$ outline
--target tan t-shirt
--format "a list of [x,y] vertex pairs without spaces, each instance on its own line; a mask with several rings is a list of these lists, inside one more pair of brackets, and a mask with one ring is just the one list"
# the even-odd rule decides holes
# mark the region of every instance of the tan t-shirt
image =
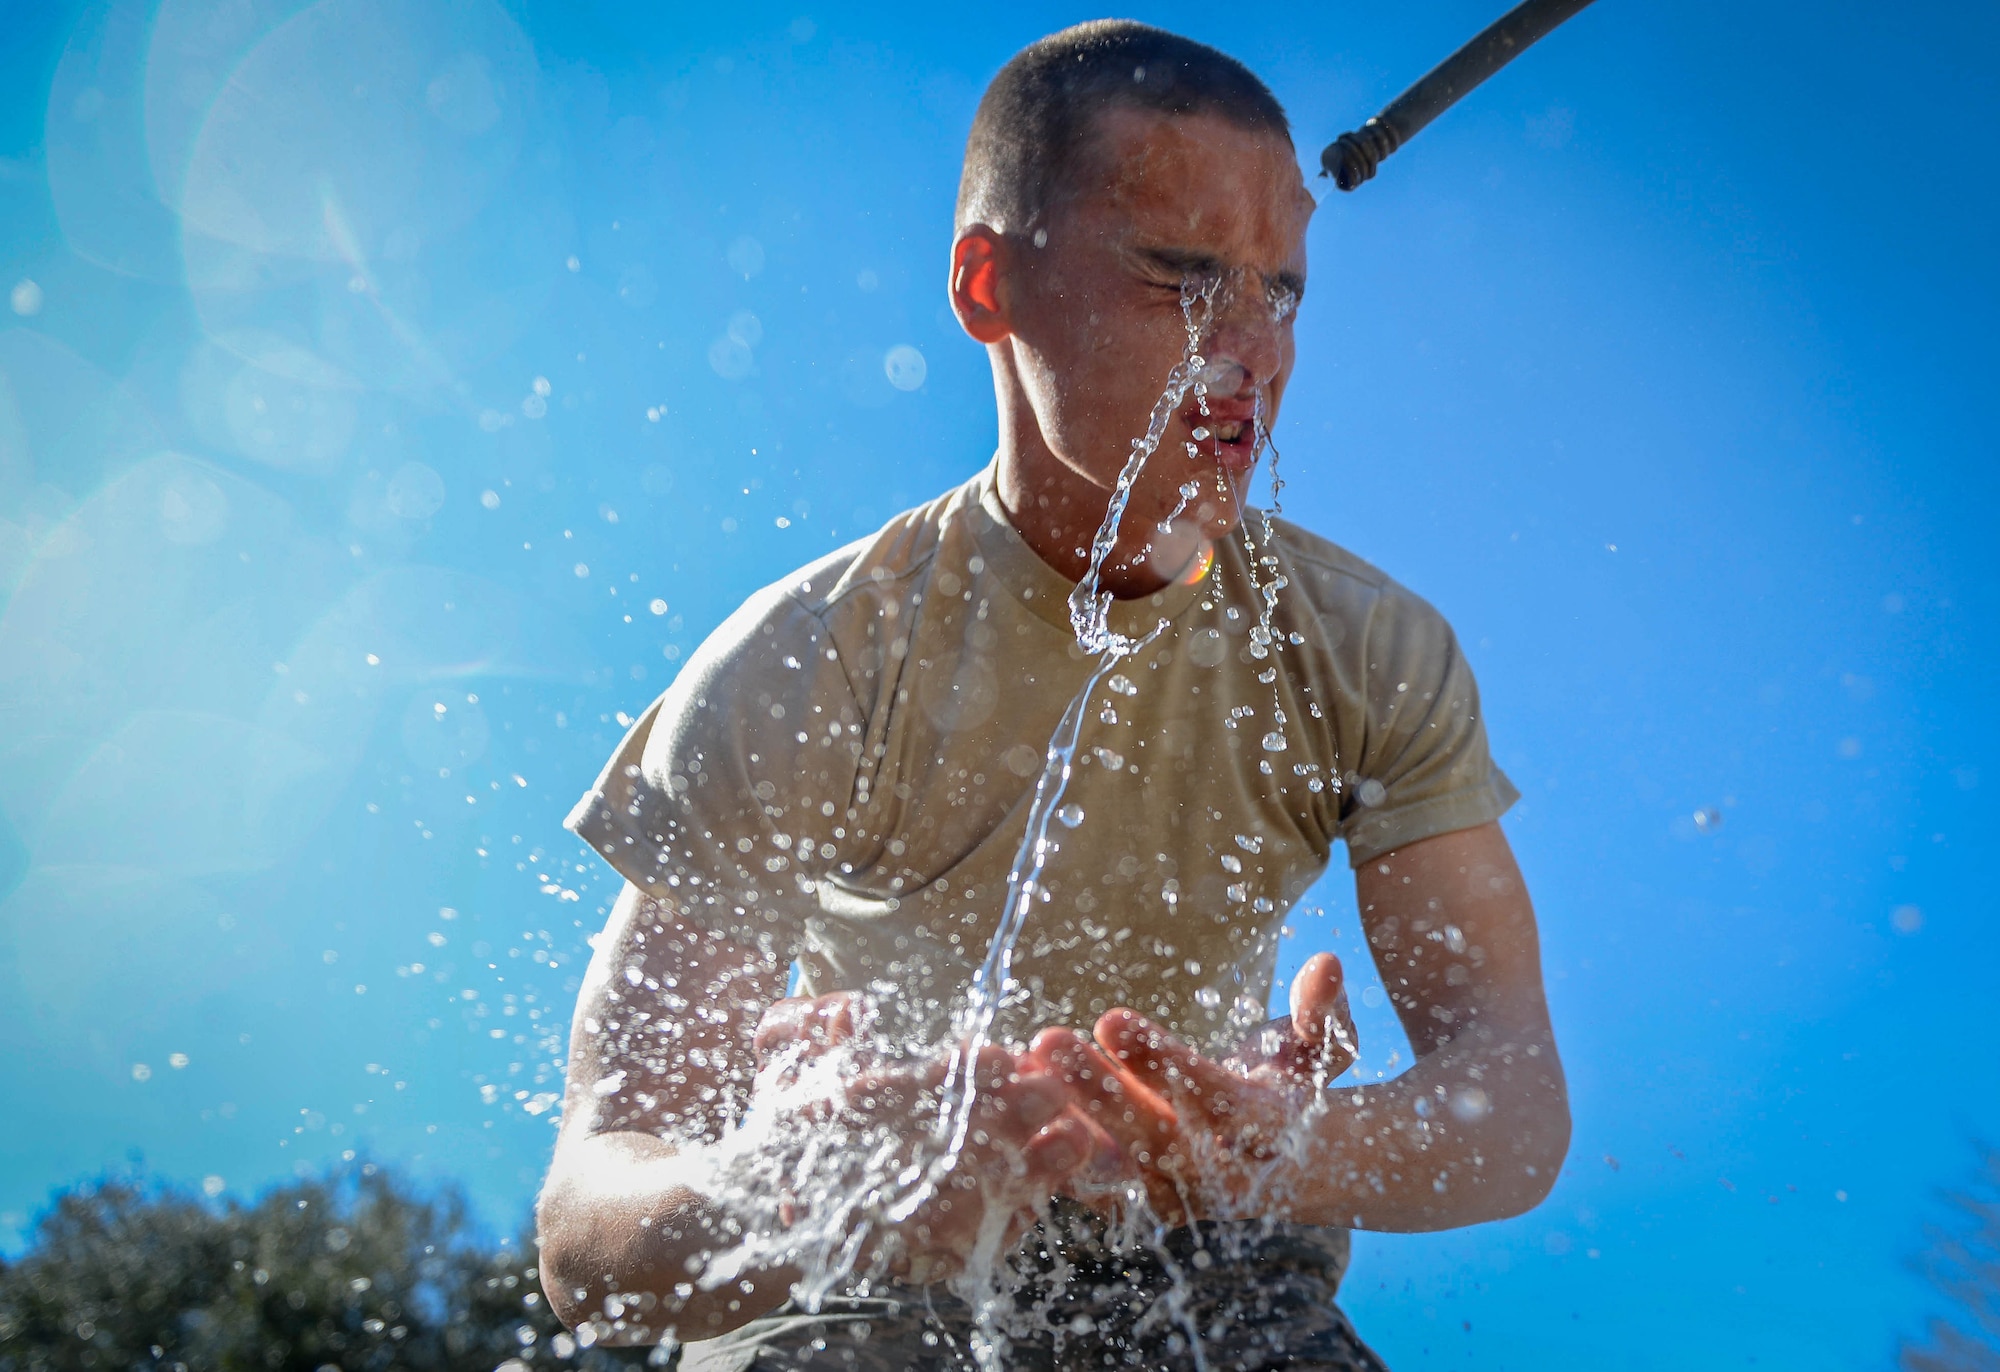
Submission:
[[[803,993],[872,990],[904,1018],[899,1032],[931,1038],[944,1030],[1006,907],[1009,880],[1050,736],[1094,665],[1077,646],[1067,616],[1070,583],[1041,561],[1006,521],[991,470],[754,596],[713,634],[631,731],[568,823],[624,876],[707,926],[799,963]],[[1283,577],[1272,648],[1257,656],[1257,598],[1240,538],[1218,547],[1218,576],[1112,606],[1112,627],[1137,637],[1164,618],[1169,626],[1100,686],[1089,704],[1067,800],[1083,817],[1050,825],[1057,844],[1013,963],[1019,990],[1001,1016],[1002,1036],[1024,1038],[1046,1023],[1086,1027],[1107,1008],[1130,1005],[1212,1049],[1264,1019],[1282,919],[1345,840],[1354,866],[1402,844],[1498,818],[1518,794],[1489,758],[1474,679],[1448,625],[1432,607],[1359,559],[1280,519],[1274,552]],[[1269,747],[1282,709],[1284,749]]]

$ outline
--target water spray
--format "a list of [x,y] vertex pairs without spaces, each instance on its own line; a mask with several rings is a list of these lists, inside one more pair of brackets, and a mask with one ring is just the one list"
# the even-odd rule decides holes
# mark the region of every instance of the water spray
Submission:
[[1321,153],[1322,170],[1343,191],[1352,191],[1374,176],[1379,164],[1442,113],[1549,32],[1590,4],[1592,0],[1524,0],[1419,80],[1358,129],[1342,134]]

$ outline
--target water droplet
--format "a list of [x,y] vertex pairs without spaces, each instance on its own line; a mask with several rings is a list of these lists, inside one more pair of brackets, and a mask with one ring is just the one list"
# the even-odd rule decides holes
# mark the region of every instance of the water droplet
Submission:
[[1058,818],[1065,826],[1073,829],[1079,826],[1084,818],[1084,811],[1082,806],[1073,801],[1062,806],[1058,812]]
[[1267,752],[1282,752],[1288,748],[1288,741],[1282,732],[1274,730],[1267,733],[1262,740],[1262,745]]
[[891,385],[902,391],[915,391],[923,385],[927,375],[927,361],[919,350],[907,344],[900,344],[889,349],[884,358],[884,371]]
[[1220,1004],[1221,998],[1219,991],[1212,987],[1205,986],[1198,989],[1195,994],[1195,999],[1203,1008],[1214,1009]]
[[1242,390],[1249,376],[1248,369],[1236,359],[1224,356],[1210,360],[1200,357],[1192,359],[1197,372],[1197,383],[1207,390],[1223,396],[1235,396]]
[[763,270],[766,262],[766,253],[760,242],[753,237],[743,236],[732,241],[727,250],[726,259],[733,270],[747,281]]
[[1701,807],[1694,812],[1692,819],[1697,829],[1705,833],[1713,832],[1720,828],[1724,818],[1720,810],[1713,807]]
[[[1206,440],[1212,435],[1206,427],[1197,426],[1192,432],[1192,436],[1197,442]],[[1187,491],[1184,486],[1183,490],[1192,498],[1192,492]],[[1189,486],[1195,485],[1190,481]]]
[[1130,696],[1136,695],[1138,691],[1136,684],[1123,674],[1118,673],[1109,678],[1107,685],[1113,691],[1121,695]]
[[442,479],[434,469],[420,462],[411,461],[403,464],[391,477],[385,492],[385,501],[391,513],[401,518],[416,520],[427,519],[441,508],[445,500],[445,488]]
[[1043,762],[1043,754],[1028,744],[1023,743],[1015,745],[1002,755],[1003,764],[1016,776],[1025,778],[1034,774],[1041,769]]
[[1227,650],[1225,641],[1221,633],[1212,628],[1205,628],[1192,635],[1188,642],[1187,653],[1188,660],[1196,666],[1208,668],[1218,666],[1224,659]]

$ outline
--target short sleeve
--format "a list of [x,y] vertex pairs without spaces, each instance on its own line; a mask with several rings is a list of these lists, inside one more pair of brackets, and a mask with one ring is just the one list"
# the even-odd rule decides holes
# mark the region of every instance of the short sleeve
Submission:
[[861,746],[861,717],[843,667],[819,619],[787,593],[775,589],[752,599],[702,644],[672,685],[635,723],[592,789],[577,805],[566,823],[627,880],[674,905],[685,917],[726,937],[756,941],[778,960],[792,956],[816,902],[817,883],[836,855],[834,836],[851,805]]
[[1346,777],[1340,809],[1340,832],[1355,867],[1397,847],[1498,819],[1518,798],[1518,792],[1490,758],[1476,682],[1447,621],[1428,603],[1392,582],[1384,587],[1370,614],[1363,646],[1365,661],[1364,736],[1359,760]]

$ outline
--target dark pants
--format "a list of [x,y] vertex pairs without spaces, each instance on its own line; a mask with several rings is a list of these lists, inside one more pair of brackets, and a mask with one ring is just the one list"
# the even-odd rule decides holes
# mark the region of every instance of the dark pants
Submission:
[[[1334,1302],[1349,1250],[1346,1231],[1256,1222],[1208,1222],[1171,1232],[1160,1246],[1114,1250],[1094,1217],[1071,1206],[1037,1227],[1015,1259],[1019,1285],[995,1363],[1034,1372],[1081,1372],[1085,1369],[1142,1369],[1146,1372],[1276,1372],[1387,1372]],[[720,1339],[685,1345],[676,1364],[684,1372],[777,1372],[781,1369],[865,1372],[971,1372],[978,1331],[970,1308],[942,1287],[875,1287],[868,1294],[828,1297],[816,1314],[789,1305]]]

